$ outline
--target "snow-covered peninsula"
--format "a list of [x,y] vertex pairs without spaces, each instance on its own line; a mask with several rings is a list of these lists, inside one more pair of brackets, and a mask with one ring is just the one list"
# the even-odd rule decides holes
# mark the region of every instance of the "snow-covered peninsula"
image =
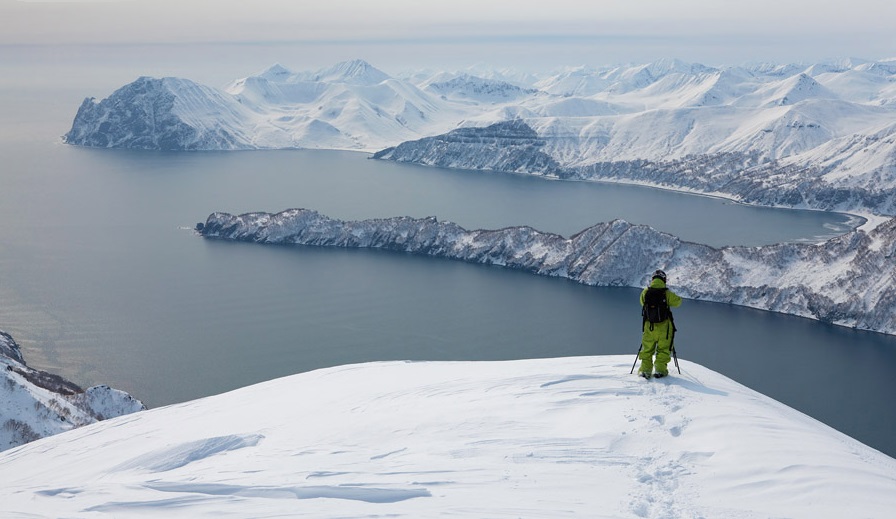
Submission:
[[728,196],[748,203],[896,215],[896,62],[853,59],[806,65],[762,65],[715,67],[666,59],[647,64],[593,68],[579,67],[538,75],[492,71],[412,73],[395,78],[359,59],[321,70],[295,73],[278,64],[261,73],[234,81],[222,91],[181,78],[140,78],[99,102],[90,97],[83,102],[64,141],[90,147],[172,150],[224,150],[298,148],[347,149],[375,152],[378,158],[458,168],[499,170],[563,178],[637,182]]
[[402,217],[347,222],[327,217],[313,210],[294,209],[275,214],[263,213],[242,214],[214,213],[196,227],[203,237],[276,244],[381,248],[521,269],[542,275],[562,277],[591,285],[643,287],[648,273],[663,267],[675,280],[676,291],[685,297],[747,306],[806,317],[841,325],[896,335],[896,286],[893,282],[896,248],[896,219],[888,220],[867,231],[859,229],[820,244],[783,244],[758,247],[712,247],[685,241],[642,225],[635,225],[620,220],[598,224],[568,238],[523,226],[494,230],[466,230],[455,224],[431,218],[417,219]]
[[682,518],[702,517],[887,518],[896,506],[896,461],[796,411],[697,364],[682,360],[682,375],[661,381],[645,381],[629,374],[630,356],[608,356],[490,362],[383,362],[330,368],[274,380],[215,396],[109,420],[0,453],[0,472],[15,475],[0,488],[0,516],[13,518],[166,516],[173,517],[579,517]]
[[103,385],[91,387],[85,390],[57,375],[34,369],[26,365],[19,346],[10,334],[0,331],[0,363],[3,381],[0,385],[0,450],[4,450],[102,420],[116,417],[144,410],[144,404],[122,391]]

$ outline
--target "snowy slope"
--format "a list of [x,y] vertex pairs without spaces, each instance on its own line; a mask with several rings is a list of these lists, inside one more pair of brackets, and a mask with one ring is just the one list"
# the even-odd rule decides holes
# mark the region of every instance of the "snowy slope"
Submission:
[[91,98],[85,99],[78,111],[76,123],[64,138],[66,143],[94,147],[172,150],[245,149],[250,147],[251,129],[257,124],[251,113],[230,97],[220,92],[185,79],[142,77],[132,83],[119,89],[108,98],[98,102]]
[[[258,75],[236,80],[225,91],[254,112],[254,119],[277,129],[256,133],[253,145],[262,148],[293,147],[343,149],[367,149],[453,127],[453,122],[445,125],[443,111],[456,116],[438,97],[425,93],[412,84],[394,79],[361,60],[353,60],[317,72],[293,73],[278,64]],[[290,141],[282,140],[284,136],[292,137]]]
[[468,74],[457,75],[445,73],[433,77],[423,82],[421,88],[444,98],[462,102],[467,101],[485,103],[492,103],[507,102],[539,93],[536,89],[520,87],[504,81],[482,78]]
[[145,409],[142,403],[123,392],[104,386],[95,386],[84,390],[59,376],[30,368],[25,363],[18,345],[9,334],[0,330],[0,451],[102,420],[136,412]]
[[888,517],[896,506],[896,461],[810,418],[698,365],[682,360],[682,375],[649,382],[629,374],[632,357],[608,356],[498,362],[388,362],[336,367],[279,379],[219,395],[111,420],[43,440],[0,454],[0,474],[16,474],[0,487],[0,515],[10,518],[59,517],[436,517],[753,518],[778,517],[824,519]]

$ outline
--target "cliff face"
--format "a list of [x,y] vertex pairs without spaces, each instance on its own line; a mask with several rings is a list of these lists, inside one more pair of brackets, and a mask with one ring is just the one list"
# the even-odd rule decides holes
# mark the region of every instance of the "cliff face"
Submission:
[[[143,77],[121,88],[104,100],[97,102],[92,98],[86,98],[78,110],[71,129],[64,137],[65,143],[90,147],[175,151],[180,150],[225,150],[249,148],[238,137],[240,124],[233,124],[242,118],[233,116],[239,109],[236,102],[220,95],[213,90],[183,79],[169,78],[158,79]],[[214,118],[205,118],[202,114],[214,114]]]
[[144,405],[126,393],[103,385],[95,386],[85,390],[58,375],[34,369],[26,365],[18,345],[10,334],[0,331],[0,420],[0,450],[11,448],[45,437],[102,420],[144,410]]
[[676,290],[685,297],[741,305],[807,317],[831,323],[896,335],[896,283],[893,268],[896,245],[896,219],[890,220],[868,233],[858,230],[819,245],[790,244],[755,247],[734,247],[716,248],[683,241],[674,236],[620,220],[598,224],[568,238],[525,227],[469,231],[449,222],[440,222],[434,218],[416,219],[404,217],[358,221],[339,221],[306,209],[293,209],[276,214],[256,213],[237,215],[214,213],[196,227],[202,237],[276,244],[380,248],[508,267],[542,275],[564,277],[589,285],[642,287],[647,274],[658,268],[664,268],[676,281]]
[[536,172],[540,175],[566,176],[566,169],[544,151],[545,139],[539,137],[533,129],[519,119],[494,124],[484,128],[461,128],[442,135],[403,143],[395,147],[386,149],[374,154],[372,158],[409,162],[441,167],[528,173]]

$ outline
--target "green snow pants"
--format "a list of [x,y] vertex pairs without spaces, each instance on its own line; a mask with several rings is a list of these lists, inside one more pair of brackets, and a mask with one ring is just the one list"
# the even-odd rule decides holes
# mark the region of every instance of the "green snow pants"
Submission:
[[641,349],[639,356],[641,363],[639,373],[652,373],[655,367],[655,373],[668,374],[667,366],[671,359],[671,351],[674,332],[671,319],[658,323],[643,322],[643,328]]

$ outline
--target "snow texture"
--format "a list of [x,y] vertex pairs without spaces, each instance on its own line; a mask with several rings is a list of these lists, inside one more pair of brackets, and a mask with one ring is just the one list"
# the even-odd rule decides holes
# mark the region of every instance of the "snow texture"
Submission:
[[661,267],[673,279],[676,292],[688,298],[742,305],[816,319],[830,323],[896,335],[896,219],[884,220],[872,229],[858,229],[820,244],[783,244],[755,247],[731,247],[717,248],[685,241],[643,225],[636,225],[620,220],[597,224],[568,238],[525,227],[470,231],[450,222],[441,222],[433,217],[418,219],[403,217],[357,221],[343,221],[330,218],[312,210],[294,209],[279,213],[211,214],[196,230],[208,238],[275,244],[379,248],[507,267],[548,276],[562,277],[590,285],[646,287],[646,275]]
[[394,78],[359,59],[314,72],[293,72],[280,65],[236,81],[222,92],[181,78],[140,78],[103,100],[85,99],[64,141],[81,146],[173,150],[209,150],[315,148],[378,151],[377,158],[456,168],[497,170],[573,179],[633,182],[724,195],[747,203],[895,215],[896,211],[896,62],[851,60],[801,66],[764,64],[747,67],[713,67],[664,59],[649,64],[598,68],[576,68],[539,76],[492,72],[423,73]]
[[18,345],[9,334],[0,331],[0,388],[0,451],[18,446],[37,439],[53,435],[102,420],[136,412],[146,409],[143,404],[126,393],[103,385],[95,386],[85,390],[57,375],[34,369],[26,365]]
[[649,382],[629,373],[631,357],[609,356],[491,362],[386,362],[336,367],[282,378],[211,397],[109,420],[0,453],[0,473],[16,475],[0,485],[0,515],[7,518],[110,517],[430,517],[757,518],[778,517],[824,519],[889,517],[896,504],[896,461],[798,412],[698,365],[682,360],[683,375]]

